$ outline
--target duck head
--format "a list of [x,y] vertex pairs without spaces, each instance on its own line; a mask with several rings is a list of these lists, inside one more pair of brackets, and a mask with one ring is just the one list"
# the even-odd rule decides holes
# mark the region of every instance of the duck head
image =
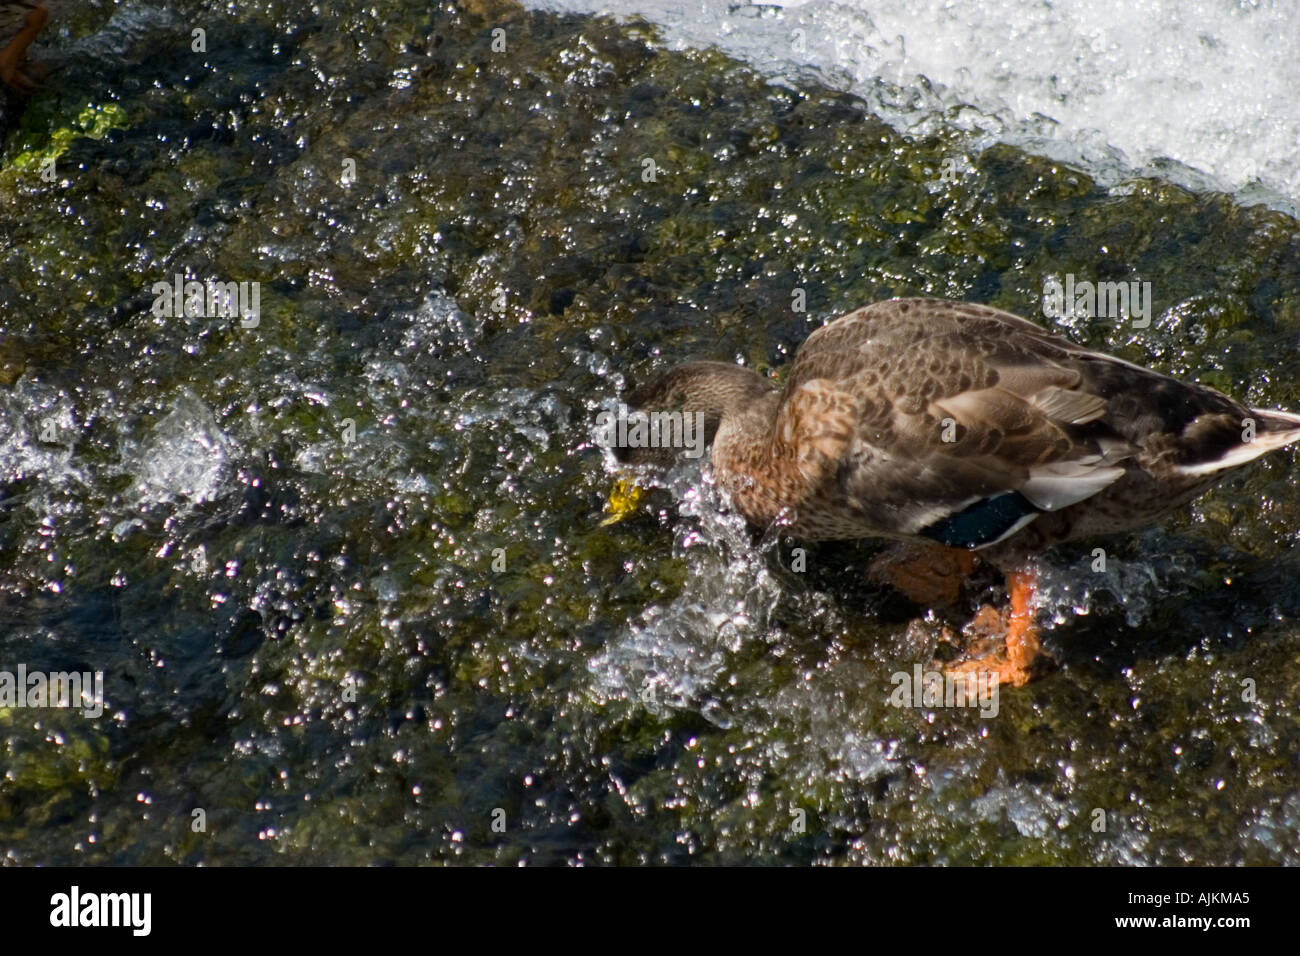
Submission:
[[[682,364],[658,374],[624,395],[616,412],[603,411],[598,420],[602,435],[620,463],[669,467],[679,459],[699,459],[721,433],[724,439],[739,427],[747,432],[752,425],[770,424],[770,404],[774,410],[775,384],[749,369],[724,362],[698,361]],[[765,417],[755,413],[769,411]]]

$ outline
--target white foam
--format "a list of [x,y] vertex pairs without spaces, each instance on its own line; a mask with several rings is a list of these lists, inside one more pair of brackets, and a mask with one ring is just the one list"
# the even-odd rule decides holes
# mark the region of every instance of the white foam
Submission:
[[136,478],[134,490],[142,507],[185,499],[193,504],[218,498],[228,477],[227,466],[233,452],[231,441],[219,427],[211,410],[192,392],[183,389],[175,399],[171,411],[156,423],[130,466]]
[[74,452],[79,426],[74,417],[70,396],[55,387],[31,381],[24,377],[10,391],[0,390],[0,482],[7,483],[30,477],[39,477],[45,488],[72,480],[84,481],[82,475],[74,466]]
[[808,75],[859,95],[894,127],[922,133],[942,123],[972,132],[974,151],[1001,140],[1083,167],[1107,186],[1137,173],[1157,174],[1194,189],[1221,188],[1245,202],[1263,202],[1296,216],[1300,208],[1300,30],[1293,23],[1294,4],[1264,0],[1214,0],[1194,5],[1172,0],[977,0],[860,0],[752,5],[710,0],[524,0],[536,8],[642,16],[660,25],[671,48],[716,46],[771,75],[791,80]]

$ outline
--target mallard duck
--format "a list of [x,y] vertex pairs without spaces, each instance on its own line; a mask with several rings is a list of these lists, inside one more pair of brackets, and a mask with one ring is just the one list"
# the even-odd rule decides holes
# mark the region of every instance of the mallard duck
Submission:
[[25,61],[27,49],[48,20],[48,10],[43,4],[26,0],[11,0],[0,3],[0,81],[21,92],[31,92],[39,78],[28,74]]
[[[625,396],[630,410],[701,412],[716,481],[735,509],[752,524],[805,540],[884,538],[902,543],[896,557],[873,567],[881,576],[921,603],[956,594],[944,581],[970,574],[978,558],[1005,572],[1010,601],[994,651],[948,668],[975,676],[988,670],[999,683],[1022,686],[1035,671],[1042,655],[1033,616],[1032,555],[1065,541],[1134,529],[1190,501],[1238,467],[1300,439],[1300,415],[1247,407],[1220,393],[1071,343],[1018,316],[980,304],[930,299],[900,299],[859,307],[813,332],[799,349],[782,387],[744,367],[718,362],[689,362],[658,375]],[[624,461],[660,457],[660,450],[620,449]]]

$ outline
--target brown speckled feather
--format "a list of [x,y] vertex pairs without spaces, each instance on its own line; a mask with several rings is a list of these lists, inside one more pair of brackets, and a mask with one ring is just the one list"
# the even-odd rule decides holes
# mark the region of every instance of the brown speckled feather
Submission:
[[[720,417],[711,460],[737,508],[756,524],[783,522],[794,536],[809,538],[898,537],[972,534],[949,523],[974,514],[981,530],[963,545],[989,548],[1010,563],[1026,552],[1072,538],[1140,526],[1202,492],[1229,470],[1300,437],[1300,417],[1248,408],[1208,388],[1191,385],[1057,338],[1027,320],[983,305],[913,298],[877,303],[844,315],[813,333],[801,347],[780,393],[758,377],[737,368],[729,377],[745,384],[745,399],[728,403],[719,391],[710,406]],[[637,392],[640,408],[671,396],[654,381]],[[674,369],[675,381],[696,380],[702,364]],[[983,530],[990,507],[994,531]]]

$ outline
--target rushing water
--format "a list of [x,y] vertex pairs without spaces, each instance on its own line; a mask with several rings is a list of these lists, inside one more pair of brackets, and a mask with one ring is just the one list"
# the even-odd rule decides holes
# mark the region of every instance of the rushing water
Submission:
[[[87,4],[46,45],[57,70],[6,138],[0,160],[0,669],[104,671],[105,713],[98,720],[67,709],[0,708],[0,851],[16,863],[733,862],[1300,863],[1298,485],[1287,453],[1260,462],[1159,527],[1107,542],[1108,567],[1095,571],[1090,546],[1045,556],[1047,642],[1061,667],[1044,681],[1000,695],[998,711],[890,706],[891,675],[929,660],[938,624],[866,578],[872,543],[810,546],[797,566],[792,541],[757,540],[726,513],[698,464],[669,474],[627,521],[601,526],[611,472],[592,423],[627,381],[691,354],[779,369],[810,330],[841,310],[885,296],[933,293],[1033,313],[1046,275],[1151,280],[1157,302],[1151,329],[1074,320],[1061,333],[1263,404],[1300,409],[1300,229],[1285,213],[1145,178],[1102,189],[1082,170],[1002,144],[971,152],[965,131],[941,125],[904,137],[849,93],[767,78],[713,50],[667,50],[646,24],[521,10],[507,3],[250,3]],[[259,319],[165,313],[154,286],[177,277],[260,283]]]
[[527,0],[526,5],[558,10],[642,15],[663,27],[666,40],[676,46],[718,46],[776,78],[793,81],[805,78],[857,93],[896,128],[919,133],[944,125],[965,131],[976,151],[994,142],[1009,142],[1079,165],[1104,182],[1117,182],[1139,170],[1197,188],[1218,187],[1296,214],[1300,206],[1300,99],[1293,95],[1300,83],[1300,31],[1293,29],[1294,4],[1286,0],[1143,0],[817,0],[761,0],[749,3],[714,0]]

